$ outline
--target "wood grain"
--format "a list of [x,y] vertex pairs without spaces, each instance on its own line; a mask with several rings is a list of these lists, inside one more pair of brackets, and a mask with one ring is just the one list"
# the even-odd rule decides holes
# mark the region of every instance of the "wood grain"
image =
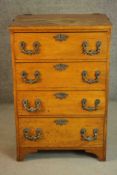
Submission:
[[111,27],[111,23],[106,15],[102,14],[63,14],[59,15],[55,14],[48,14],[46,15],[23,15],[17,16],[10,26],[11,27],[9,27],[11,31],[41,31],[43,32],[60,30],[65,31],[63,30],[72,31],[81,31],[86,30],[93,31],[91,30],[100,31],[106,31],[110,29]]

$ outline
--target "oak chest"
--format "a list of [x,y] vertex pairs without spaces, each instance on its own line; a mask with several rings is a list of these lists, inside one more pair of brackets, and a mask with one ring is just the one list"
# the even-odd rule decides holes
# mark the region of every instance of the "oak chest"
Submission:
[[23,160],[26,154],[42,150],[83,150],[95,154],[101,160],[105,160],[106,156],[106,135],[108,99],[108,86],[109,64],[109,54],[110,42],[111,24],[106,16],[102,14],[91,14],[87,15],[24,15],[16,17],[10,27],[11,36],[12,56],[14,83],[14,96],[16,120],[17,150],[17,160]]

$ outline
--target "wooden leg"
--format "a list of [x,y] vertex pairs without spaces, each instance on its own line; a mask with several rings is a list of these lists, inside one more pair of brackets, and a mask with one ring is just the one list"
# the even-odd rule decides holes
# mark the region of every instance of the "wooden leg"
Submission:
[[106,159],[106,153],[103,147],[99,148],[94,148],[86,149],[85,151],[89,153],[92,153],[96,155],[100,161],[105,161]]
[[19,148],[19,152],[17,156],[17,160],[20,161],[24,160],[25,157],[30,153],[34,153],[38,151],[38,149],[36,148]]
[[17,156],[17,160],[20,161],[24,160],[24,159],[26,155],[26,152],[28,154],[25,148],[23,149],[24,148],[19,148],[19,151]]

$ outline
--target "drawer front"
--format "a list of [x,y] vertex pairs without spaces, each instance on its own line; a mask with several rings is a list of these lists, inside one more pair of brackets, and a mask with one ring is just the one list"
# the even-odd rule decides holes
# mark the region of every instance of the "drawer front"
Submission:
[[70,60],[72,59],[77,60],[84,59],[89,60],[87,59],[96,60],[106,59],[107,55],[107,36],[106,32],[104,33],[61,33],[63,34],[57,33],[15,33],[14,40],[15,54],[15,58],[24,60],[23,59],[35,61],[36,60],[57,60],[61,59],[65,60],[66,59]]
[[16,66],[17,90],[33,90],[54,89],[65,89],[72,90],[70,89],[85,90],[103,90],[105,89],[106,71],[106,63],[102,62],[103,63],[97,62],[93,62],[85,63],[87,62],[75,63],[68,63],[64,62],[66,63],[17,63]]
[[18,95],[17,99],[18,113],[20,115],[27,115],[25,116],[32,115],[39,115],[37,116],[46,115],[60,115],[61,117],[65,115],[69,115],[71,117],[72,114],[76,114],[78,116],[77,117],[81,115],[81,116],[85,115],[90,116],[88,115],[93,116],[97,114],[104,115],[105,113],[105,92],[103,91],[56,91],[19,91],[17,95]]
[[23,147],[47,147],[45,148],[54,147],[58,147],[56,148],[63,147],[72,147],[76,148],[85,147],[91,147],[102,146],[103,144],[103,119],[101,118],[91,118],[85,119],[87,118],[65,118],[61,120],[60,118],[41,118],[37,119],[36,117],[35,119],[29,118],[20,118],[19,121],[19,135],[20,145]]

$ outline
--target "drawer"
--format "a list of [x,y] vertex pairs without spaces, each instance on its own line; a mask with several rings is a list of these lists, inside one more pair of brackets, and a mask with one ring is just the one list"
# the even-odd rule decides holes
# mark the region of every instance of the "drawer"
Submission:
[[72,90],[70,89],[81,90],[105,90],[106,72],[106,63],[102,62],[92,62],[68,63],[64,62],[66,63],[17,63],[16,66],[16,82],[17,90],[33,90],[60,89],[65,89]]
[[53,147],[62,148],[68,147],[68,148],[72,147],[76,148],[91,147],[103,146],[103,119],[101,118],[87,118],[89,119],[83,118],[66,118],[62,119],[58,118],[38,118],[40,119],[34,118],[35,119],[29,118],[20,118],[19,121],[19,135],[20,145],[23,147],[38,147],[42,148],[47,147],[45,148]]
[[96,60],[106,59],[107,57],[107,34],[106,32],[102,32],[98,33],[94,32],[95,33],[45,33],[15,33],[14,36],[15,57],[17,59],[30,61],[30,60],[34,61],[39,60],[37,61],[46,60],[78,60],[82,59],[89,60],[87,59]]
[[104,115],[105,113],[105,92],[103,91],[20,91],[18,92],[17,93],[17,100],[18,114],[21,115],[31,116],[38,115],[36,116],[46,115],[57,115],[62,117],[65,115],[69,115],[70,118],[73,114],[76,114],[78,116],[76,117],[86,115],[88,116],[86,117],[100,115]]

